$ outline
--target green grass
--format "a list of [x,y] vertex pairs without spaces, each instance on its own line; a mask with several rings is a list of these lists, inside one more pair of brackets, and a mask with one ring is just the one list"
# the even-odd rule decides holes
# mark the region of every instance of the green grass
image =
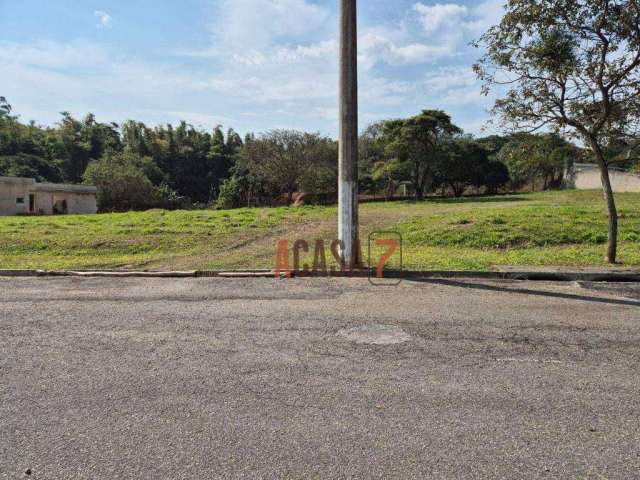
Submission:
[[[34,217],[0,217],[0,268],[32,268],[53,269],[76,268],[181,268],[270,268],[274,266],[277,242],[281,238],[306,240],[313,246],[315,238],[323,238],[328,244],[336,235],[335,227],[336,207],[307,207],[298,208],[246,209],[223,211],[153,211],[83,216]],[[422,202],[371,203],[362,205],[363,239],[373,230],[392,230],[401,233],[404,240],[404,268],[423,269],[488,269],[503,265],[605,266],[607,221],[602,194],[596,191],[565,191],[465,199],[435,199]],[[620,217],[620,260],[625,266],[640,267],[640,194],[617,194]]]

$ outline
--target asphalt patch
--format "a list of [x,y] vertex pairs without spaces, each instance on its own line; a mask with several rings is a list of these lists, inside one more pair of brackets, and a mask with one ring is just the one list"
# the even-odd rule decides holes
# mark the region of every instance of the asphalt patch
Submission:
[[413,338],[397,326],[373,324],[363,326],[340,330],[338,335],[354,343],[360,344],[379,345],[392,345],[406,343]]

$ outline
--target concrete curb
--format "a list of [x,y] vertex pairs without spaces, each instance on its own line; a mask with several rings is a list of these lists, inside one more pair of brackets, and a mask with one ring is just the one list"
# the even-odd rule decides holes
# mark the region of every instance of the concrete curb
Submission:
[[145,271],[61,271],[34,270],[0,270],[0,277],[57,277],[64,276],[87,277],[137,277],[160,278],[191,278],[196,277],[197,271],[191,271],[151,272]]
[[[603,271],[586,272],[554,271],[417,271],[391,272],[386,278],[411,280],[437,278],[445,279],[449,278],[462,279],[511,280],[568,282],[582,281],[597,282],[619,282],[640,283],[640,271]],[[137,278],[274,278],[276,273],[272,270],[212,271],[169,271],[165,272],[145,271],[115,271],[111,270],[89,271],[78,270],[60,271],[36,270],[0,270],[0,277],[56,277],[61,276],[84,277]],[[350,272],[334,272],[329,275],[317,275],[301,272],[292,276],[298,278],[369,278],[369,271],[365,270]]]

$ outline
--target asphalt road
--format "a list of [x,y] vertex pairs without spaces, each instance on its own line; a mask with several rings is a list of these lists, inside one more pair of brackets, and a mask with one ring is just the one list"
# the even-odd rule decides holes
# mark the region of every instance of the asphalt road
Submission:
[[404,283],[396,288],[370,286],[366,280],[158,279],[0,278],[0,478],[69,479],[352,478],[544,478],[640,478],[640,286],[432,280]]

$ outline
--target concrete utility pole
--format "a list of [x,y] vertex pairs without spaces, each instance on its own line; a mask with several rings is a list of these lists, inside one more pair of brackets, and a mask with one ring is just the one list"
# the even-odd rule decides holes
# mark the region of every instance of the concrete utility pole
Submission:
[[358,90],[357,67],[357,0],[340,0],[340,121],[339,144],[339,238],[343,243],[342,255],[346,268],[355,268],[359,262],[358,205],[358,173],[357,169],[358,151]]

